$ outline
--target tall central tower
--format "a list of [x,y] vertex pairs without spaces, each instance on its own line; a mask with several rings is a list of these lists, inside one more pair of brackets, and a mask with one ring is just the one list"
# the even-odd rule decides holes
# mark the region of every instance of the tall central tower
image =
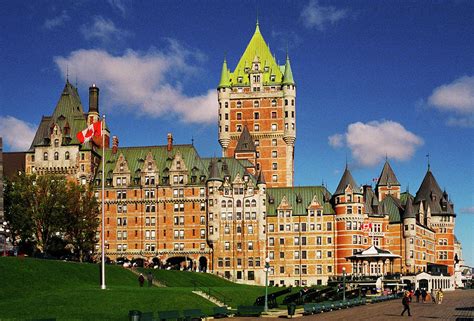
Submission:
[[[247,47],[233,72],[228,67],[225,59],[223,63],[221,77],[218,87],[219,115],[219,142],[222,147],[222,153],[224,157],[234,157],[239,140],[254,141],[257,158],[248,160],[255,164],[256,170],[262,172],[268,187],[293,186],[294,158],[294,144],[296,137],[296,120],[295,116],[296,98],[296,89],[292,73],[288,53],[284,65],[278,65],[263,37],[257,23],[255,31]],[[253,139],[249,140],[246,132],[245,126]]]

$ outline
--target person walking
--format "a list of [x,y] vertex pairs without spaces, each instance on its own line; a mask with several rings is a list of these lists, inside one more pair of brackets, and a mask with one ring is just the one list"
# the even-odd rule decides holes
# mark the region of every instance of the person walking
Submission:
[[138,278],[140,288],[141,287],[143,287],[145,279],[142,273],[141,272]]
[[402,304],[404,308],[401,314],[401,316],[403,316],[406,310],[408,312],[408,316],[411,316],[409,304],[410,304],[410,301],[409,292],[406,292],[404,295],[402,300]]
[[148,287],[152,287],[153,283],[153,275],[151,271],[149,271],[147,275]]
[[435,289],[432,289],[430,293],[431,297],[432,303],[436,304],[437,303],[436,300],[437,299],[436,296],[437,293],[436,293]]
[[443,289],[439,289],[436,295],[436,299],[438,304],[441,304],[443,299],[444,294],[442,290]]
[[422,302],[425,303],[426,301],[427,293],[426,289],[422,288],[421,292]]
[[421,293],[418,287],[415,292],[416,302],[419,303],[419,301]]

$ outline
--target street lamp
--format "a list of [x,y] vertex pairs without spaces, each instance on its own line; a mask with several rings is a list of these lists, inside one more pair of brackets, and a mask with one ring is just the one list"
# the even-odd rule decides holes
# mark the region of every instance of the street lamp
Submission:
[[346,288],[345,284],[346,278],[346,268],[344,267],[342,267],[343,279],[343,301],[346,301]]
[[264,308],[264,312],[268,312],[268,274],[270,267],[270,263],[269,265],[270,259],[268,256],[265,260],[265,264],[264,268],[265,274],[265,299]]

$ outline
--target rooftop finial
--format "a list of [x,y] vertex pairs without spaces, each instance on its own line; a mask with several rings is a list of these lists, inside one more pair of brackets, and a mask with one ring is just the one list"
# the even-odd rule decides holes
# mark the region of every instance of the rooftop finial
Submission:
[[258,11],[258,7],[257,5],[256,12],[256,27],[260,26],[259,25],[259,20]]
[[348,157],[346,152],[345,161],[345,168],[347,171],[348,167]]
[[68,65],[67,63],[67,67],[66,78],[67,82],[69,82],[68,78],[69,76],[69,72]]
[[428,171],[430,170],[430,154],[429,153],[426,155],[427,159]]
[[193,147],[194,145],[194,137],[192,135],[191,141]]

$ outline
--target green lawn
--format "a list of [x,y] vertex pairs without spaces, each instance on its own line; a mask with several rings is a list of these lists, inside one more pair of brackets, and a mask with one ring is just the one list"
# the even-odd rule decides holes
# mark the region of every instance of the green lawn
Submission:
[[94,264],[88,264],[20,258],[2,258],[0,260],[0,274],[2,278],[0,289],[0,321],[12,319],[18,320],[55,317],[59,320],[127,320],[128,311],[136,309],[143,311],[152,311],[193,308],[200,308],[210,313],[214,305],[208,301],[191,293],[191,289],[186,287],[158,288],[139,288],[136,275],[118,266],[107,266],[106,272],[107,290],[101,290],[99,286],[99,266]]
[[[192,293],[195,281],[203,289],[218,297],[222,294],[231,299],[229,305],[235,308],[239,305],[252,305],[257,297],[265,294],[265,287],[236,284],[210,274],[179,271],[152,270],[156,279],[168,287],[139,288],[136,274],[119,266],[107,265],[106,270],[107,290],[101,290],[99,284],[99,265],[25,258],[0,257],[0,275],[2,279],[0,286],[0,320],[22,320],[36,318],[57,318],[57,320],[127,320],[129,310],[151,311],[178,310],[199,308],[210,315],[214,304]],[[269,293],[283,289],[281,288],[269,288]]]

